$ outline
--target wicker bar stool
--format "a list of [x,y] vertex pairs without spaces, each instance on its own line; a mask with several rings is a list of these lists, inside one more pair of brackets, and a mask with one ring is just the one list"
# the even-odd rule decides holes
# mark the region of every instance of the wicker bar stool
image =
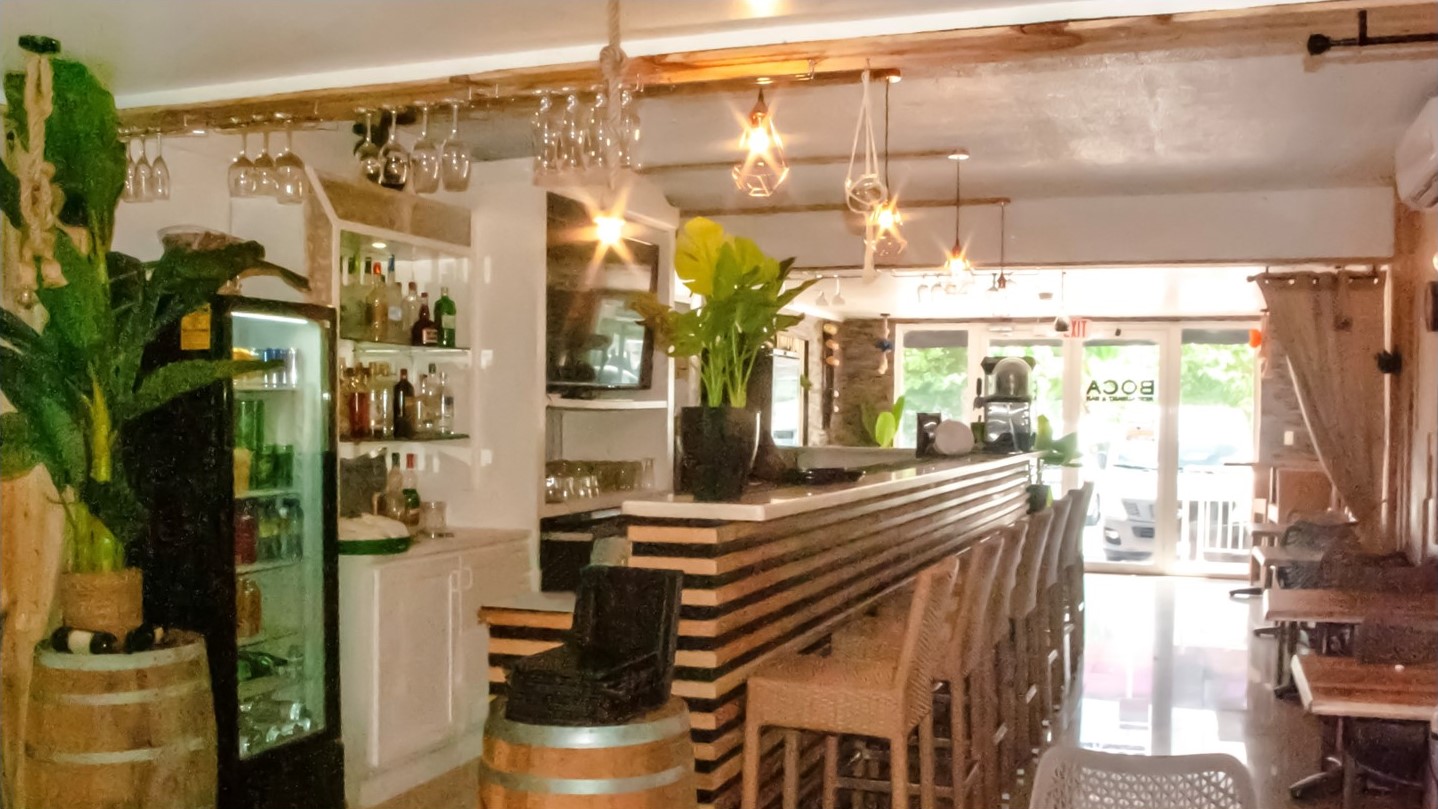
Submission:
[[[1064,636],[1064,597],[1058,555],[1064,544],[1064,532],[1068,526],[1068,514],[1073,511],[1075,489],[1054,502],[1054,522],[1048,526],[1048,546],[1044,550],[1044,577],[1038,586],[1038,613],[1034,622],[1041,642],[1035,648],[1034,662],[1041,667],[1035,674],[1035,681],[1043,684],[1035,704],[1040,712],[1040,727],[1054,716],[1063,705],[1064,692],[1063,652]],[[1041,733],[1033,752],[1037,754],[1046,741]]]
[[1012,526],[1001,556],[985,618],[985,640],[978,644],[970,661],[971,681],[977,683],[974,698],[978,707],[974,737],[987,741],[979,749],[980,765],[983,774],[983,807],[999,807],[1004,789],[1013,785],[1015,777],[1013,739],[1017,727],[1018,701],[1014,648],[1010,625],[1014,607],[1014,594],[1019,568],[1029,536],[1031,536],[1032,516]]
[[[948,743],[951,787],[948,793],[940,792],[941,796],[950,798],[955,809],[966,808],[982,774],[971,751],[969,683],[969,671],[965,666],[970,650],[984,638],[984,618],[1005,538],[1002,532],[996,531],[975,543],[960,554],[960,571],[955,580],[953,598],[958,606],[947,649],[934,676],[936,681],[947,686],[947,693],[934,692],[936,708],[945,701],[949,706],[949,724],[947,737]],[[831,648],[834,656],[875,659],[893,659],[897,657],[902,636],[902,622],[882,613],[877,616],[859,620],[833,634]]]
[[1068,678],[1070,683],[1077,677],[1084,651],[1084,619],[1085,618],[1083,536],[1095,487],[1093,481],[1087,481],[1078,489],[1079,495],[1069,514],[1070,530],[1065,535],[1063,548],[1061,552],[1064,606],[1066,618],[1065,628],[1068,654]]
[[888,739],[890,746],[892,805],[895,809],[908,809],[908,738],[919,729],[920,801],[921,809],[935,809],[933,706],[931,694],[934,673],[948,642],[947,626],[953,621],[952,587],[959,563],[952,555],[920,572],[905,627],[903,643],[897,660],[887,662],[835,657],[786,655],[759,669],[747,682],[742,809],[758,809],[762,728],[784,727],[785,760],[782,802],[785,809],[797,809],[799,786],[799,732],[805,730],[825,733],[823,809],[834,809],[836,801],[839,733]]
[[1014,705],[1009,724],[1014,754],[1007,764],[1012,769],[1023,768],[1027,761],[1027,752],[1033,748],[1041,730],[1036,724],[1036,710],[1034,706],[1041,687],[1035,660],[1034,646],[1037,641],[1033,629],[1039,605],[1038,597],[1046,552],[1049,546],[1055,514],[1052,508],[1030,515],[1027,536],[1015,581],[1008,631],[1013,644]]

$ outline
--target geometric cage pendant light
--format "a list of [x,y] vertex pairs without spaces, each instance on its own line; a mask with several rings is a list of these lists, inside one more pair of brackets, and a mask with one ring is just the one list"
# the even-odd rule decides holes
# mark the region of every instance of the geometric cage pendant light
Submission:
[[782,141],[775,127],[764,97],[763,87],[760,86],[757,100],[748,117],[740,142],[745,156],[732,167],[731,174],[737,188],[752,197],[770,197],[786,179],[790,169],[784,154]]

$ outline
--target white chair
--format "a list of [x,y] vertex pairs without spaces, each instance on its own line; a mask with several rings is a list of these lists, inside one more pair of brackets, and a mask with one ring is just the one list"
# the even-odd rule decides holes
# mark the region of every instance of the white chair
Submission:
[[1054,747],[1044,754],[1038,766],[1030,802],[1030,809],[1257,809],[1258,802],[1249,772],[1240,761],[1226,754],[1206,754],[1182,756],[1138,756],[1114,754],[1069,747]]

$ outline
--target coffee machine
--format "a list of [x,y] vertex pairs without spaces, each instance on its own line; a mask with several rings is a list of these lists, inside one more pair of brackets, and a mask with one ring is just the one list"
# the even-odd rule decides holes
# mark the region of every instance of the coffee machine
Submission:
[[984,417],[984,447],[986,451],[998,453],[1026,452],[1032,450],[1035,442],[1032,411],[1033,396],[1030,378],[1034,360],[1030,357],[986,357],[980,362],[985,374],[985,387],[987,394],[979,397]]

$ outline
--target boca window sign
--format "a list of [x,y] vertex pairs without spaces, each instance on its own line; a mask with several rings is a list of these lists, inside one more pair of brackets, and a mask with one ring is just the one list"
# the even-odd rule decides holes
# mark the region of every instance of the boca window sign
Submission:
[[1108,401],[1127,402],[1131,401],[1150,402],[1155,400],[1156,382],[1151,379],[1094,379],[1089,382],[1085,392],[1085,400],[1091,402],[1101,402]]

